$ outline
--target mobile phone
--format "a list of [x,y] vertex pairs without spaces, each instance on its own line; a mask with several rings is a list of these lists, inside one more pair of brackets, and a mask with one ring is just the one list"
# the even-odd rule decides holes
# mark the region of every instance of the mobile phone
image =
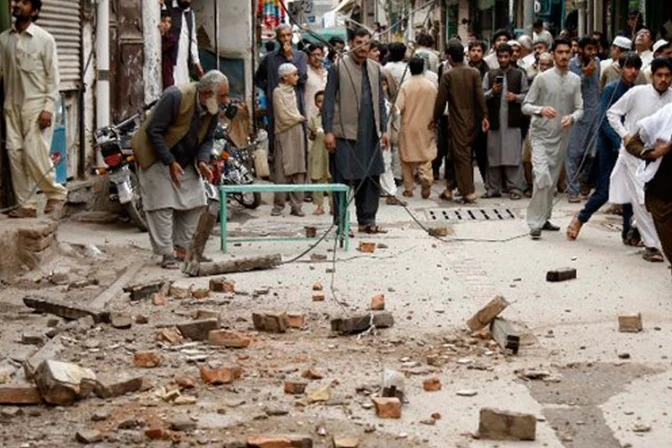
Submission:
[[504,76],[502,75],[498,75],[497,77],[496,75],[495,82],[497,84],[503,84],[504,78]]

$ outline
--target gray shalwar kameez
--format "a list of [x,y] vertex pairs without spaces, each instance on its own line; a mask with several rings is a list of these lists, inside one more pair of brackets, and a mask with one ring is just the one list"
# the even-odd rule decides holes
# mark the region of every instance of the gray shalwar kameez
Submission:
[[[583,101],[581,93],[581,79],[571,72],[563,73],[556,67],[540,74],[535,78],[523,104],[522,113],[532,116],[530,135],[532,147],[532,159],[534,179],[534,191],[527,213],[527,221],[531,230],[540,230],[551,217],[552,212],[554,187],[557,183],[566,155],[570,129],[561,127],[562,117],[571,116],[576,123],[583,117]],[[543,107],[553,107],[558,115],[551,120],[540,115]]]
[[[198,103],[187,135],[174,148],[167,148],[163,136],[178,114],[181,94],[177,88],[172,88],[165,91],[152,115],[152,121],[148,124],[146,132],[157,154],[159,160],[146,169],[138,169],[140,189],[151,242],[155,255],[172,255],[176,247],[188,248],[196,227],[202,209],[206,204],[206,199],[203,181],[194,167],[200,161],[208,161],[212,150],[214,132],[218,119],[207,114]],[[177,161],[185,171],[179,188],[173,183],[170,174],[170,165]],[[211,123],[203,143],[198,147],[198,135],[203,119],[211,119]]]
[[[522,165],[522,135],[519,127],[509,127],[509,102],[505,99],[508,93],[507,76],[503,76],[503,89],[500,94],[502,99],[499,114],[499,120],[500,126],[498,130],[490,130],[487,135],[488,171],[486,186],[487,191],[490,195],[499,194],[504,182],[508,191],[519,193],[525,190],[525,183]],[[516,95],[516,103],[522,103],[529,89],[527,78],[522,76],[521,94]],[[483,82],[483,88],[486,100],[491,99],[495,95],[489,87],[489,73],[486,73]]]

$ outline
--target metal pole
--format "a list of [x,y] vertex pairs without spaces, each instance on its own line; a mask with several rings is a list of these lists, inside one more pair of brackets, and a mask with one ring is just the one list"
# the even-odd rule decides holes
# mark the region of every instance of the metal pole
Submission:
[[579,36],[581,37],[586,35],[586,17],[587,13],[586,9],[587,5],[587,0],[581,0],[577,2],[578,12],[578,27],[577,31]]
[[220,49],[219,34],[220,21],[219,10],[219,0],[213,0],[214,4],[214,28],[215,26],[214,33],[215,45],[216,65],[216,69],[220,71],[220,56],[219,47]]
[[[97,71],[96,72],[96,122],[97,128],[102,128],[110,124],[110,110],[111,108],[110,95],[110,7],[109,0],[100,0],[97,6],[96,27],[96,43],[95,41]],[[102,156],[98,150],[96,156],[98,166],[104,166]]]
[[524,33],[531,37],[532,39],[533,35],[533,25],[535,18],[535,13],[534,9],[535,1],[533,0],[524,0],[523,8],[524,16]]

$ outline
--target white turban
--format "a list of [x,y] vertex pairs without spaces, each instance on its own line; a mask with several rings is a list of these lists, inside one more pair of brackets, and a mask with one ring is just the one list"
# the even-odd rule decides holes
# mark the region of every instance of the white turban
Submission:
[[521,44],[516,40],[511,40],[506,43],[511,47],[515,46],[521,48]]
[[297,67],[291,63],[285,63],[281,64],[278,70],[278,74],[282,79],[282,77],[293,73],[298,71]]

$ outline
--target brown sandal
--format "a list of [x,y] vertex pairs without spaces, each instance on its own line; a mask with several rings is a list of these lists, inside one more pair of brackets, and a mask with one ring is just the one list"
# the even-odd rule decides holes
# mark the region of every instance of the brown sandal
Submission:
[[642,257],[644,260],[649,262],[656,263],[660,263],[664,262],[664,258],[663,256],[658,249],[652,248],[646,248],[646,250]]
[[363,226],[359,226],[359,233],[376,234],[385,234],[389,232],[377,225],[365,225]]

